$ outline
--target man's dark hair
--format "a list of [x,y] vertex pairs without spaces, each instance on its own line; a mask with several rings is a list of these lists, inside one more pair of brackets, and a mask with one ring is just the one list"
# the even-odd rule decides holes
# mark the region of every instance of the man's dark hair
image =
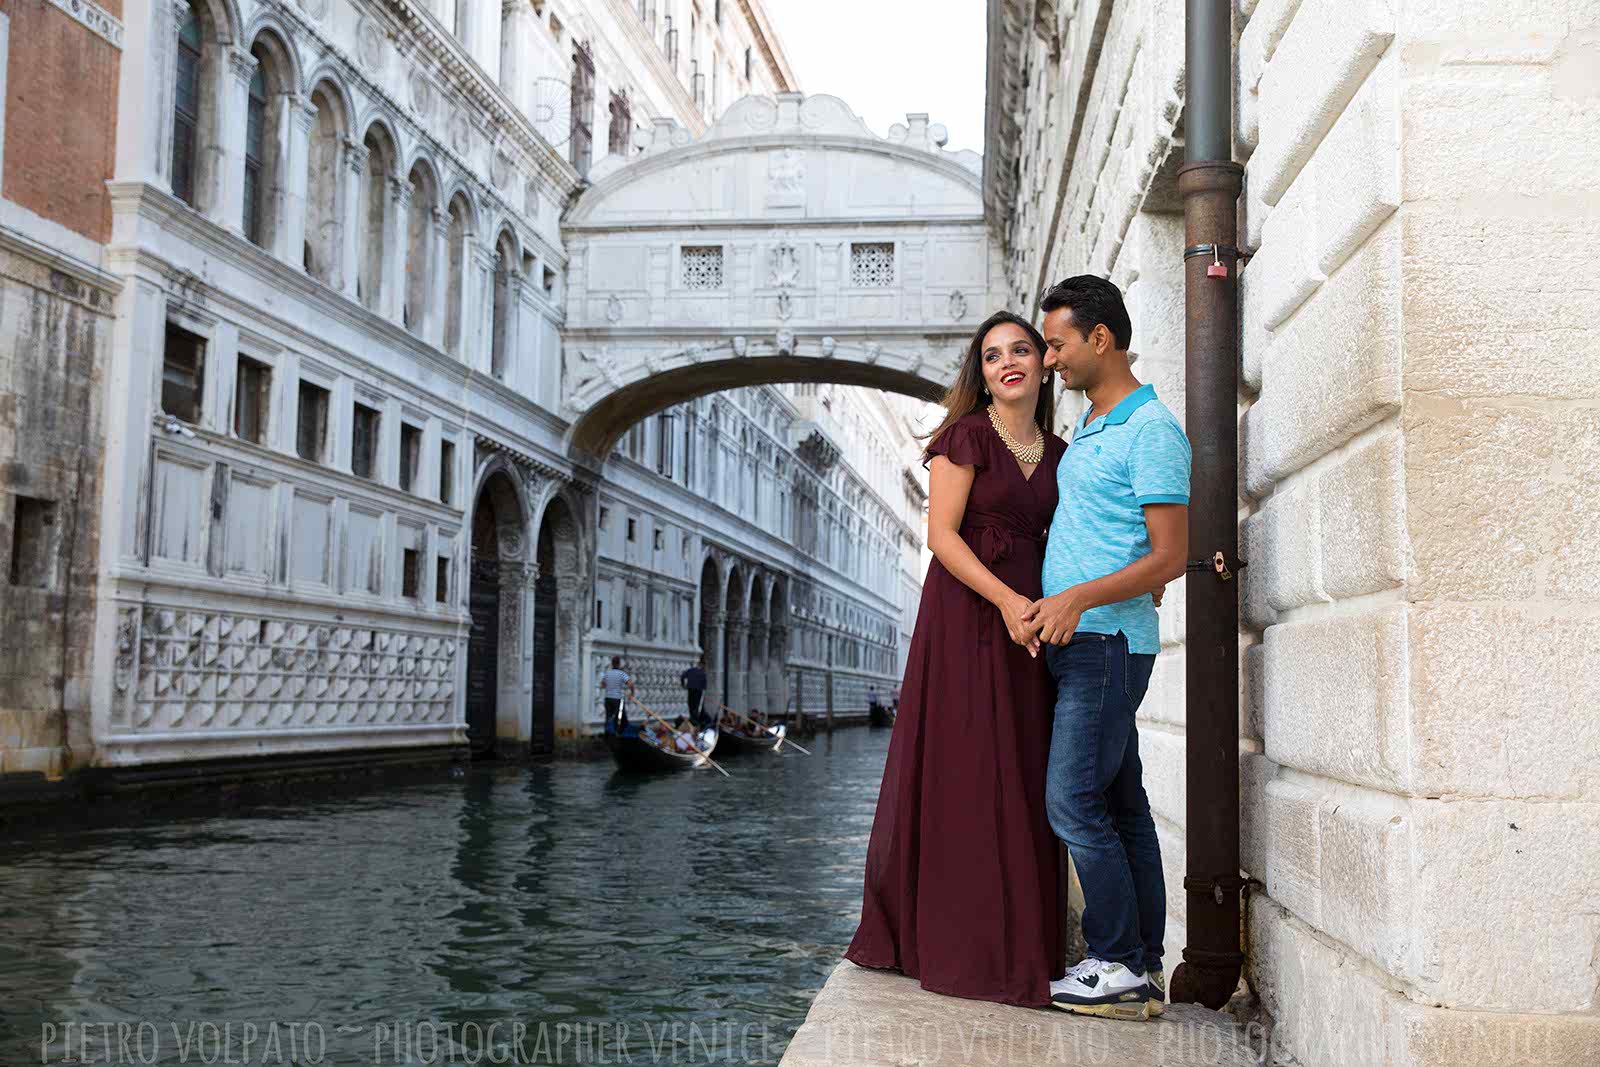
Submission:
[[620,668],[621,662],[621,656],[613,656],[611,662],[612,668]]
[[1119,289],[1108,280],[1092,275],[1078,275],[1063,280],[1046,291],[1041,300],[1041,313],[1046,314],[1062,308],[1070,309],[1072,322],[1085,340],[1096,325],[1104,325],[1113,338],[1117,350],[1126,351],[1131,343],[1131,321]]

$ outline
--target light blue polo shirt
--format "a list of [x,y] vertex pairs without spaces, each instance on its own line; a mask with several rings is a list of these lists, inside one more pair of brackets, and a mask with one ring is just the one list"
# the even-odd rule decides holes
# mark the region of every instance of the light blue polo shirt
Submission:
[[[1152,551],[1142,508],[1148,504],[1189,503],[1191,447],[1177,419],[1157,398],[1152,385],[1142,385],[1103,416],[1088,423],[1086,411],[1057,467],[1059,499],[1050,527],[1043,567],[1043,592],[1047,597],[1118,571]],[[1157,614],[1151,595],[1085,611],[1077,630],[1111,635],[1123,631],[1134,654],[1157,654],[1160,648]]]

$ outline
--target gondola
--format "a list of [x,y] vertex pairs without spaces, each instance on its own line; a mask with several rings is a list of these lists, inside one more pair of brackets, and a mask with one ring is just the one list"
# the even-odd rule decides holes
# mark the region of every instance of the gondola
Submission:
[[719,728],[719,753],[725,756],[777,752],[787,731],[786,725],[776,726],[771,733],[744,722],[741,728]]
[[620,769],[629,772],[656,772],[686,770],[711,766],[705,758],[718,748],[720,734],[714,724],[699,732],[697,739],[701,747],[701,752],[680,752],[659,747],[641,735],[638,723],[629,722],[619,731],[609,723],[603,736],[605,743]]
[[888,706],[876,703],[869,706],[869,726],[877,728],[892,727],[895,720],[895,712]]

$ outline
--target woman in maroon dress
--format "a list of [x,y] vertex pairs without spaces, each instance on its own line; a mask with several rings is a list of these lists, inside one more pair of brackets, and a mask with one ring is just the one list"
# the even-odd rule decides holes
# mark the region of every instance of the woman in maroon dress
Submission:
[[1044,797],[1055,687],[1022,614],[1040,595],[1044,541],[1057,500],[1055,470],[1066,444],[1051,432],[1054,393],[1043,366],[1044,341],[1028,321],[1001,311],[980,326],[944,402],[948,414],[926,448],[930,466],[929,545],[935,557],[927,574],[868,849],[862,919],[845,957],[862,966],[899,970],[933,992],[1031,1006],[1050,1004],[1049,982],[1063,974],[1065,892],[1059,877],[1057,840],[1047,820]]

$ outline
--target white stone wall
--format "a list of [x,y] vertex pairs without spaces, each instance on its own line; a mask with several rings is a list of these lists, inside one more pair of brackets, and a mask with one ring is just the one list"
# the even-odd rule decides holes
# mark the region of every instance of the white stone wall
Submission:
[[[1600,895],[1600,737],[1595,728],[1599,572],[1588,548],[1600,499],[1594,478],[1600,335],[1587,312],[1600,275],[1593,247],[1600,12],[1590,3],[1246,0],[1238,6],[1238,154],[1247,167],[1240,228],[1253,257],[1242,272],[1241,504],[1243,554],[1242,865],[1250,877],[1246,975],[1274,1018],[1273,1055],[1301,1064],[1588,1063],[1600,1056],[1594,919]],[[1170,183],[1174,160],[1149,166],[1169,117],[1170,70],[1154,57],[1182,58],[1181,19],[1151,19],[1163,4],[1055,4],[1062,52],[1013,14],[1005,50],[1029,56],[1028,110],[1011,121],[1043,135],[1023,139],[1021,180],[1000,207],[1013,300],[1029,309],[1041,283],[1082,269],[1108,275],[1127,291],[1140,373],[1182,415],[1182,229]],[[1169,972],[1182,945],[1183,702],[1181,589],[1174,585],[1162,614],[1163,651],[1139,727],[1147,782],[1162,838],[1170,898]],[[1053,195],[1060,197],[1057,229],[1039,235]]]
[[[591,628],[596,576],[666,574],[655,562],[596,552],[602,500],[647,501],[660,522],[784,575],[813,564],[828,583],[857,578],[840,560],[814,560],[753,529],[730,503],[708,510],[647,468],[599,472],[569,458],[561,352],[569,260],[560,218],[581,178],[569,160],[568,126],[546,108],[570,83],[576,45],[592,44],[595,57],[594,161],[605,161],[611,88],[626,88],[639,130],[662,118],[700,129],[712,108],[694,103],[686,58],[673,70],[630,2],[471,5],[458,22],[454,5],[391,0],[306,0],[289,6],[196,0],[206,22],[194,204],[173,196],[175,34],[188,9],[166,0],[131,0],[120,105],[113,236],[105,258],[122,287],[111,345],[107,460],[95,642],[94,760],[108,764],[459,742],[464,734],[473,514],[491,485],[499,550],[498,738],[529,742],[536,685],[532,639],[540,530],[556,532],[556,736],[573,741],[599,720],[588,667],[613,636]],[[752,88],[794,88],[760,3],[724,5],[723,26],[704,28],[707,53],[753,44]],[[256,70],[268,73],[270,143],[262,179],[268,221],[259,245],[245,238],[245,107]],[[202,386],[193,418],[178,426],[161,415],[164,350],[173,325],[204,343]],[[270,370],[263,434],[247,441],[236,430],[238,370],[248,358]],[[329,392],[325,450],[307,459],[296,447],[303,382]],[[356,403],[380,413],[374,469],[361,472],[354,440]],[[414,479],[406,486],[402,426],[421,432]],[[420,556],[415,592],[407,589],[406,552]]]

